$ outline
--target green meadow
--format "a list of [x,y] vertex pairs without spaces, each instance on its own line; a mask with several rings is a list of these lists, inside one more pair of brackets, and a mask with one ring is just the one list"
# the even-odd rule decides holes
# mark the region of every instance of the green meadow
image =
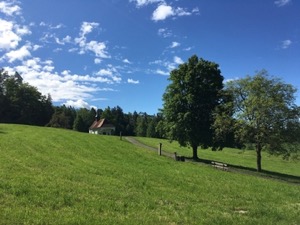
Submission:
[[[232,172],[226,172],[215,169],[208,165],[196,163],[181,163],[166,157],[159,157],[156,152],[146,150],[114,136],[99,136],[59,129],[18,125],[0,124],[0,224],[173,224],[277,224],[300,224],[300,185],[292,183]],[[236,150],[225,149],[223,152],[199,151],[199,157],[239,164],[249,167],[255,167],[255,159],[253,162],[253,153],[248,151],[240,153]],[[286,162],[277,157],[271,158],[267,164],[267,156],[263,155],[263,169],[299,176],[299,162]],[[189,149],[179,148],[173,142],[167,151],[178,151],[181,155],[189,154]],[[142,139],[147,143],[157,147],[157,139]],[[167,141],[162,147],[167,149]]]

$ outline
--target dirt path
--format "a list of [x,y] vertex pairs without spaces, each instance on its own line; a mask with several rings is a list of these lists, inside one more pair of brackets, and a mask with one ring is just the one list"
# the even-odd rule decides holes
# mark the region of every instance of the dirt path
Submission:
[[134,138],[132,137],[125,137],[125,139],[129,141],[129,142],[133,144],[141,147],[152,151],[156,151],[157,153],[157,149],[153,147],[151,147],[140,142]]

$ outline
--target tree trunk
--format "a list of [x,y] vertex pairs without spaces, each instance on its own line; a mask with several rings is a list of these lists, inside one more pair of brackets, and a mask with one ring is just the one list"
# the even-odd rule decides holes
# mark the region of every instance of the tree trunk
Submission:
[[197,150],[198,146],[192,146],[193,152],[193,159],[195,160],[199,159],[198,158]]
[[261,153],[262,147],[261,149],[261,144],[259,143],[258,142],[256,146],[257,160],[257,171],[260,172],[262,171],[261,162],[261,157],[262,159]]

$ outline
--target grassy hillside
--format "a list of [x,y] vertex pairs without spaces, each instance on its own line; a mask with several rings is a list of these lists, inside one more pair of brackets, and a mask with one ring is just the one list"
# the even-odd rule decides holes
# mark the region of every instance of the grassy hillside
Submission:
[[176,162],[165,157],[159,157],[153,152],[139,148],[117,137],[92,135],[57,129],[25,126],[0,124],[0,224],[256,224],[299,224],[300,198],[300,190],[299,186],[267,179],[216,170],[208,166],[189,163]]
[[[253,150],[242,150],[230,148],[225,148],[221,151],[212,151],[209,149],[204,150],[199,148],[198,153],[199,158],[203,159],[219,161],[230,164],[240,166],[256,169],[256,152]],[[283,160],[281,156],[273,156],[265,152],[262,152],[262,166],[263,170],[271,171],[300,177],[300,161],[291,159],[292,160]],[[135,138],[145,144],[154,147],[158,147],[159,143],[162,143],[162,149],[167,152],[176,152],[180,155],[183,155],[188,157],[192,157],[192,149],[187,147],[180,147],[178,143],[174,141],[171,144],[168,140],[140,137]]]

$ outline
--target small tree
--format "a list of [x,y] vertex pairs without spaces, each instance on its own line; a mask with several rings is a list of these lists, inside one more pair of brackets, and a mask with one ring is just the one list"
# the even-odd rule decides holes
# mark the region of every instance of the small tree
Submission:
[[181,146],[191,146],[193,150],[193,158],[198,159],[197,150],[200,145],[203,149],[213,145],[213,131],[211,128],[213,121],[213,117],[212,113],[220,101],[220,91],[223,87],[223,77],[219,68],[218,64],[201,59],[194,55],[187,62],[180,65],[178,69],[174,69],[171,73],[169,79],[171,82],[168,86],[163,96],[164,103],[162,111],[164,118],[164,125],[167,137],[172,140],[177,140]]
[[299,142],[299,107],[294,104],[296,90],[292,85],[284,83],[282,80],[269,76],[267,71],[263,70],[252,77],[248,76],[245,78],[228,82],[225,89],[231,94],[233,101],[225,103],[225,108],[230,109],[230,114],[225,115],[224,111],[217,114],[214,127],[217,131],[217,138],[222,139],[222,134],[226,133],[230,130],[234,130],[235,135],[235,139],[244,143],[254,143],[257,156],[257,170],[262,171],[261,160],[262,158],[261,153],[264,148],[272,154],[283,154],[286,158],[290,156],[291,152],[296,151],[297,148],[293,148],[293,143]]

